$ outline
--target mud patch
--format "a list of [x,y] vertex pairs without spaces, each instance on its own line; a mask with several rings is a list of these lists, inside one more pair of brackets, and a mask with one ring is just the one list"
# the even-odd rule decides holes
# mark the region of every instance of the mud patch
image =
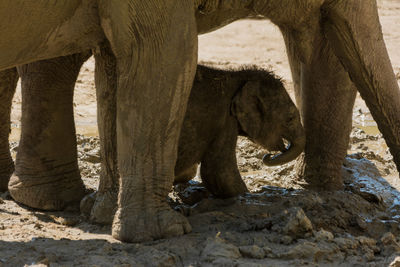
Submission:
[[[2,194],[0,204],[0,266],[70,266],[75,265],[96,266],[266,266],[350,266],[388,266],[400,252],[399,237],[400,231],[400,194],[395,186],[391,185],[387,178],[398,175],[390,156],[384,148],[378,153],[361,148],[382,142],[381,136],[368,134],[358,128],[353,128],[349,153],[343,168],[345,187],[344,191],[319,193],[303,190],[295,172],[295,162],[279,167],[267,168],[260,162],[264,151],[246,139],[239,138],[237,153],[239,167],[245,181],[252,193],[226,200],[214,199],[201,184],[200,180],[196,179],[185,185],[176,186],[170,195],[171,207],[186,214],[193,228],[193,233],[180,237],[141,244],[123,244],[110,237],[110,227],[90,224],[85,217],[73,212],[41,212],[18,205],[11,200],[8,194]],[[92,188],[97,188],[99,173],[99,140],[95,137],[78,135],[78,146],[79,164],[85,184]],[[14,151],[18,143],[13,143]]]

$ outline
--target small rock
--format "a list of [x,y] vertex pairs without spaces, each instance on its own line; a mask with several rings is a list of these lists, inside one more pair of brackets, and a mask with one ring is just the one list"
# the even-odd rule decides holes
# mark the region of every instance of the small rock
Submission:
[[66,226],[74,226],[80,222],[79,218],[71,217],[58,217],[54,219],[56,220],[55,221],[60,224]]
[[241,256],[239,249],[235,246],[218,237],[214,237],[216,238],[208,238],[206,241],[206,245],[201,254],[204,259],[209,261],[220,257],[235,259],[240,258]]
[[359,227],[363,230],[367,229],[367,225],[366,221],[361,217],[359,215],[356,219],[356,222]]
[[[140,249],[135,260],[137,260],[142,264],[145,266],[159,266],[166,267],[181,266],[182,264],[178,256],[170,252],[159,250],[156,249],[149,246],[144,246],[140,248]],[[132,265],[136,266],[139,264],[134,264]],[[107,246],[105,249],[108,250]]]
[[0,199],[0,204],[4,204],[5,203],[3,199],[1,197]]
[[302,209],[298,207],[296,207],[289,210],[289,218],[287,223],[283,229],[283,232],[288,235],[289,235],[294,238],[304,237],[305,234],[313,230],[313,227],[311,222]]
[[334,238],[334,241],[339,247],[342,251],[352,249],[356,249],[358,246],[358,242],[352,238],[348,238],[336,237],[338,238]]
[[268,246],[264,246],[263,248],[264,252],[266,255],[272,253],[272,249],[269,247]]
[[51,253],[46,253],[46,257],[49,262],[52,263],[52,262],[54,263],[58,261],[59,257],[54,253],[50,252]]
[[395,237],[391,232],[387,232],[386,235],[385,233],[381,239],[382,244],[384,245],[383,252],[382,254],[387,256],[395,254],[400,252],[400,246]]
[[279,232],[281,231],[281,227],[277,224],[276,224],[271,227],[271,231],[276,232],[280,233]]
[[84,157],[82,157],[82,160],[87,162],[94,163],[100,163],[101,161],[99,154],[100,154],[98,149],[95,149],[91,151],[86,153]]
[[40,267],[44,266],[48,267],[46,266],[50,266],[49,260],[46,258],[45,258],[39,262],[38,263],[37,265],[34,265]]
[[378,239],[380,237],[388,231],[387,227],[384,222],[380,219],[376,218],[375,217],[372,221],[367,224],[367,226],[366,230],[368,234],[369,235],[373,237]]
[[368,261],[373,261],[375,258],[374,252],[373,250],[368,248],[364,248],[363,251],[364,258]]
[[282,254],[283,258],[293,259],[297,259],[314,258],[314,255],[320,253],[320,250],[316,243],[306,241],[306,242],[297,245],[290,250],[285,254]]
[[324,241],[322,240],[332,241],[334,237],[332,233],[323,229],[321,229],[321,230],[315,233],[314,236],[315,234],[316,241]]
[[399,244],[397,242],[395,236],[390,232],[385,233],[382,237],[381,240],[381,241],[385,246],[390,245],[394,245],[399,246]]
[[282,237],[281,242],[282,244],[287,245],[291,244],[293,242],[293,238],[287,235],[286,235]]
[[40,229],[39,230],[43,228],[43,225],[37,222],[34,224],[34,228],[36,229]]
[[234,261],[234,260],[226,258],[218,258],[212,261],[212,266],[221,267],[234,267],[239,265]]
[[251,245],[253,246],[243,246],[239,247],[239,250],[241,254],[245,257],[259,259],[263,259],[265,256],[265,250],[255,245]]
[[7,192],[2,193],[0,196],[3,200],[12,200],[12,198],[9,192],[10,191],[5,191]]
[[376,240],[368,237],[363,236],[359,236],[356,238],[360,243],[361,245],[368,246],[375,246],[377,242]]
[[390,263],[389,267],[400,267],[400,256],[398,256]]

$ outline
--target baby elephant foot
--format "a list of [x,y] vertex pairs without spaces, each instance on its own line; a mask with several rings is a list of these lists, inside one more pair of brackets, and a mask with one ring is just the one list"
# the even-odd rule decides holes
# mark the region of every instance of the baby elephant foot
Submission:
[[170,209],[166,204],[162,204],[157,208],[153,208],[133,210],[120,208],[117,211],[113,222],[112,233],[113,237],[124,242],[133,242],[133,243],[149,241],[183,235],[183,234],[191,232],[191,227],[186,217],[179,213]]
[[45,210],[61,210],[72,205],[79,205],[79,203],[86,193],[85,187],[78,172],[73,175],[68,175],[68,177],[63,176],[59,177],[23,177],[13,174],[11,178],[8,186],[11,196],[15,201],[30,207]]
[[0,160],[0,192],[3,192],[8,190],[8,185],[10,177],[12,174],[14,170],[14,164],[12,160],[13,159],[8,159],[4,160]]

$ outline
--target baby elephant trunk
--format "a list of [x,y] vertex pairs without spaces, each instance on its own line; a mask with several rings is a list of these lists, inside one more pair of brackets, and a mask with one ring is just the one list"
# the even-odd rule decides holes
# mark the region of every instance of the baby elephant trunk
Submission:
[[268,166],[275,166],[284,164],[289,162],[293,160],[299,156],[303,151],[305,147],[306,138],[305,137],[304,130],[302,130],[302,133],[297,136],[293,141],[289,139],[289,143],[286,148],[282,152],[278,154],[273,156],[269,154],[264,155],[263,159],[263,163]]

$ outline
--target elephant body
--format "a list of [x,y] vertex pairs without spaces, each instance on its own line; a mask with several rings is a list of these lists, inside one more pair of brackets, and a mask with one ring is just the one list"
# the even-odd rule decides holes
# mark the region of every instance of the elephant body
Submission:
[[0,34],[1,38],[0,45],[0,69],[8,68],[30,62],[78,53],[96,47],[106,39],[104,32],[100,23],[99,8],[95,1],[87,0],[55,1],[50,4],[48,1],[19,1],[6,0],[0,2],[0,13],[1,21]]
[[[112,194],[114,181],[106,176],[118,170],[120,177],[118,208],[113,224],[113,236],[120,240],[135,242],[175,236],[191,231],[187,219],[171,210],[165,201],[174,179],[174,171],[178,149],[179,135],[196,67],[197,34],[214,30],[237,19],[252,16],[268,17],[282,31],[291,68],[297,102],[306,134],[305,155],[298,173],[305,178],[310,188],[333,190],[342,187],[341,167],[346,153],[351,125],[352,108],[357,90],[365,101],[388,145],[398,169],[400,170],[400,92],[384,43],[375,0],[261,0],[239,1],[204,0],[172,0],[168,1],[140,0],[58,1],[15,1],[7,0],[0,3],[0,73],[2,125],[0,129],[0,180],[8,179],[12,170],[7,141],[10,104],[16,77],[14,66],[61,56],[67,57],[47,61],[47,64],[69,64],[75,69],[79,64],[68,58],[74,53],[81,53],[94,48],[96,60],[96,86],[98,91],[100,135],[104,152],[114,159],[103,166],[102,172],[107,179],[102,179],[94,208],[109,202],[107,196]],[[66,155],[59,151],[40,148],[47,136],[64,136],[49,116],[37,117],[42,125],[39,137],[24,129],[28,126],[32,114],[23,119],[23,145],[19,147],[15,171],[10,181],[11,194],[18,201],[33,207],[46,209],[57,208],[78,197],[70,193],[61,193],[67,188],[75,188],[83,194],[84,190],[77,176],[74,153]],[[52,108],[43,103],[32,107],[42,110]],[[117,117],[113,122],[107,114],[114,109]],[[76,76],[67,76],[69,90]],[[110,127],[116,127],[111,136],[105,131]],[[109,94],[110,88],[116,88],[118,92]],[[40,63],[32,63],[32,73],[36,67]],[[49,74],[58,70],[49,67]],[[67,145],[72,147],[73,143],[68,139]],[[53,124],[48,130],[44,125]],[[31,147],[33,141],[38,149]]]
[[272,74],[266,71],[250,68],[237,71],[216,69],[198,65],[183,124],[178,147],[178,156],[175,168],[175,183],[186,182],[196,175],[197,164],[201,163],[200,172],[203,183],[213,194],[219,197],[231,197],[246,192],[247,188],[241,179],[236,160],[236,144],[238,135],[246,136],[270,151],[285,151],[282,141],[283,137],[292,144],[292,151],[283,152],[279,157],[285,157],[284,161],[278,160],[279,156],[276,157],[274,165],[285,163],[297,157],[304,150],[305,138],[298,111],[285,89],[281,81]]

